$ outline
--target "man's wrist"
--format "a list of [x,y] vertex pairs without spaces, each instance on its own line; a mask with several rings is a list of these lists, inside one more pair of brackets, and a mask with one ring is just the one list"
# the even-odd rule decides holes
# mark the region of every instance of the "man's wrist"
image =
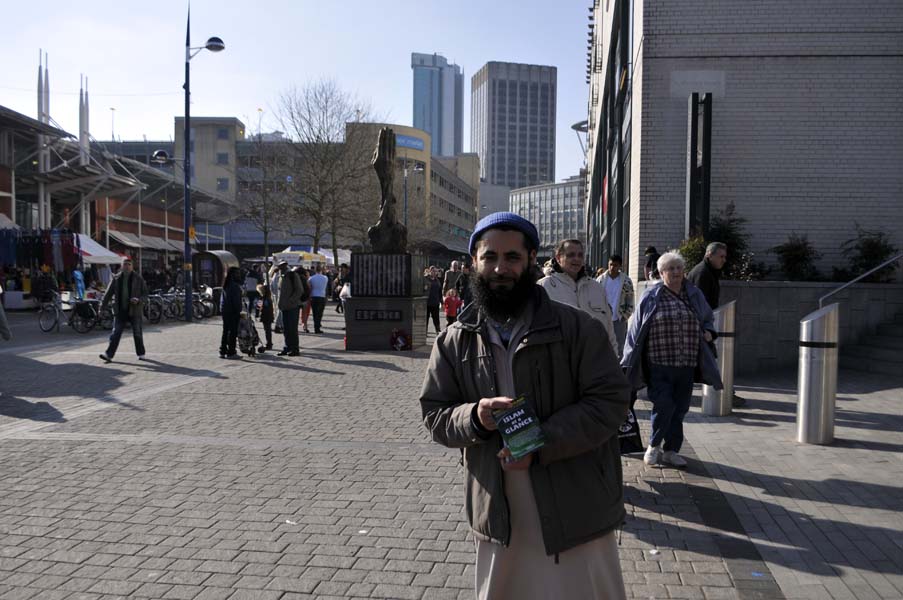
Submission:
[[475,430],[478,436],[484,439],[488,438],[492,432],[484,427],[480,421],[478,413],[479,403],[475,403],[470,415],[471,423]]

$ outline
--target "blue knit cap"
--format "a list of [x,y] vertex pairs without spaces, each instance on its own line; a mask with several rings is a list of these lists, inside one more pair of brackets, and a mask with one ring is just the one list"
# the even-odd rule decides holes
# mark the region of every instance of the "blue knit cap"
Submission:
[[531,249],[538,249],[539,245],[539,236],[536,228],[531,222],[517,214],[510,212],[497,212],[486,216],[477,223],[469,241],[469,254],[473,254],[476,243],[483,233],[491,229],[502,228],[510,228],[521,232],[525,237]]

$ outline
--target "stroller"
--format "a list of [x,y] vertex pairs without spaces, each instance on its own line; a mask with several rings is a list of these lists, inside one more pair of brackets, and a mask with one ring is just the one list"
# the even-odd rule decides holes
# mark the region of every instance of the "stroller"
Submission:
[[249,311],[242,311],[240,317],[237,340],[240,351],[245,354],[251,357],[256,356],[258,346],[260,345],[260,339],[255,326],[253,318]]

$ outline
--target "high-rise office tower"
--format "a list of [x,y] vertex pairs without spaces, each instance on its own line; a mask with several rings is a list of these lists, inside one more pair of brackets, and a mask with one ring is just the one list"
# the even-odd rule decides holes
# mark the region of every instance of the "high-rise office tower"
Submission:
[[481,162],[481,176],[487,183],[518,188],[555,181],[555,152],[557,67],[498,62],[486,63],[472,78],[471,109],[471,150],[479,155]]
[[437,54],[411,53],[411,63],[413,74],[413,126],[430,133],[432,142],[431,154],[437,156],[450,156],[462,153],[463,149],[463,73],[458,65],[448,63],[447,59]]

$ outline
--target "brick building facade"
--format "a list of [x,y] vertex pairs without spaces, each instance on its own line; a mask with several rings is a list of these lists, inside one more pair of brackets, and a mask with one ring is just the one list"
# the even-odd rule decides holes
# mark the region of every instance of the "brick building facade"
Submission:
[[689,99],[692,93],[711,95],[708,212],[712,216],[732,201],[744,219],[757,260],[773,263],[776,257],[767,250],[786,241],[790,233],[805,234],[823,256],[817,266],[824,271],[845,264],[839,244],[855,235],[855,225],[887,232],[898,247],[903,241],[903,94],[903,3],[883,0],[863,5],[835,0],[802,0],[790,3],[777,0],[596,0],[592,10],[593,31],[589,57],[588,228],[592,263],[602,265],[611,253],[624,254],[631,277],[642,275],[642,248],[652,244],[662,251],[687,237]]

